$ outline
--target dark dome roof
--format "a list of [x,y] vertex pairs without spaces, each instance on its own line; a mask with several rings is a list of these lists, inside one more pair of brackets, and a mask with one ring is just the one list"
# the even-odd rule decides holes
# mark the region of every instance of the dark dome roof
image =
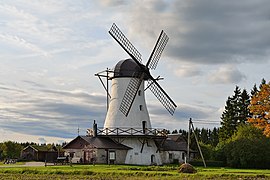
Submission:
[[117,63],[114,69],[114,78],[119,77],[134,77],[134,72],[135,72],[139,73],[141,70],[140,66],[132,59],[125,59],[127,60],[122,60]]

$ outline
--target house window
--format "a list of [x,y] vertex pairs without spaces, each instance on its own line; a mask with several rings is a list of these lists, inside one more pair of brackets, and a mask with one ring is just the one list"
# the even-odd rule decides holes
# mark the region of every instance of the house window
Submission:
[[185,154],[186,153],[182,152],[182,160],[186,159],[185,158]]
[[107,163],[112,164],[114,164],[116,159],[116,155],[115,151],[109,151],[109,162]]
[[115,151],[110,151],[109,154],[109,159],[111,160],[115,160],[116,159],[115,155]]
[[70,152],[69,154],[71,159],[72,158],[73,158],[75,153],[76,152]]
[[169,159],[173,159],[173,154],[171,153],[169,153]]

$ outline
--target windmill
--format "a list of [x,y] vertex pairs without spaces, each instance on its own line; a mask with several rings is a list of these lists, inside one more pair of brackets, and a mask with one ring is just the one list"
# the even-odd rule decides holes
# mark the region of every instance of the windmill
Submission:
[[[108,77],[108,70],[106,77],[112,80],[111,85],[111,91],[109,105],[104,124],[104,128],[99,134],[108,136],[114,140],[131,148],[126,155],[125,164],[136,164],[147,165],[155,163],[158,164],[162,164],[162,160],[158,151],[157,138],[165,140],[166,136],[155,129],[152,129],[148,111],[145,100],[145,95],[144,91],[149,88],[156,97],[170,114],[173,115],[176,107],[177,107],[175,103],[158,83],[159,77],[155,78],[151,75],[150,70],[155,70],[162,53],[169,39],[165,32],[162,30],[151,54],[146,64],[142,64],[142,60],[141,55],[138,51],[114,23],[108,32],[129,55],[132,58],[119,61],[112,72],[112,76]],[[148,83],[147,88],[143,87],[146,80]],[[108,86],[106,89],[108,96]]]
[[135,99],[136,95],[143,80],[147,78],[148,82],[149,88],[152,92],[162,104],[168,111],[172,116],[177,106],[169,96],[158,83],[157,79],[153,78],[150,73],[149,69],[155,70],[162,53],[169,39],[166,33],[162,30],[159,37],[149,58],[145,66],[142,63],[141,55],[138,51],[130,42],[117,26],[113,24],[109,32],[109,33],[119,44],[129,55],[132,59],[138,66],[140,68],[134,71],[131,79],[128,85],[120,106],[119,110],[126,116],[128,116],[130,110]]

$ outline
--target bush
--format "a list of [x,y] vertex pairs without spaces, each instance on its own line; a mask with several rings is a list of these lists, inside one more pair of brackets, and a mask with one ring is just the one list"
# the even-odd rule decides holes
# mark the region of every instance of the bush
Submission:
[[[210,161],[206,161],[206,166],[209,167],[223,167],[227,165],[222,161],[219,161],[209,160]],[[204,166],[203,161],[201,160],[196,160],[188,162],[194,166]]]
[[227,165],[231,167],[238,168],[270,168],[270,140],[268,139],[238,139],[234,141],[232,141],[225,146],[225,150],[227,161]]
[[238,127],[236,133],[232,137],[232,138],[228,140],[223,144],[219,150],[223,155],[225,159],[227,166],[235,168],[259,168],[261,169],[266,168],[270,168],[270,139],[263,135],[262,131],[253,126],[244,124]]

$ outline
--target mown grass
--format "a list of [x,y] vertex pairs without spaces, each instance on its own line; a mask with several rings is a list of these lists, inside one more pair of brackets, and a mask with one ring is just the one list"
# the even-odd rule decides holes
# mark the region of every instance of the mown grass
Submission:
[[178,166],[142,166],[120,165],[77,165],[73,165],[72,167],[67,165],[68,166],[58,166],[36,167],[10,167],[0,168],[0,179],[62,179],[102,179],[106,180],[121,179],[129,180],[130,179],[140,180],[155,179],[198,179],[270,179],[270,170],[237,169],[223,168],[207,168],[197,167],[197,174],[184,174],[178,173]]

